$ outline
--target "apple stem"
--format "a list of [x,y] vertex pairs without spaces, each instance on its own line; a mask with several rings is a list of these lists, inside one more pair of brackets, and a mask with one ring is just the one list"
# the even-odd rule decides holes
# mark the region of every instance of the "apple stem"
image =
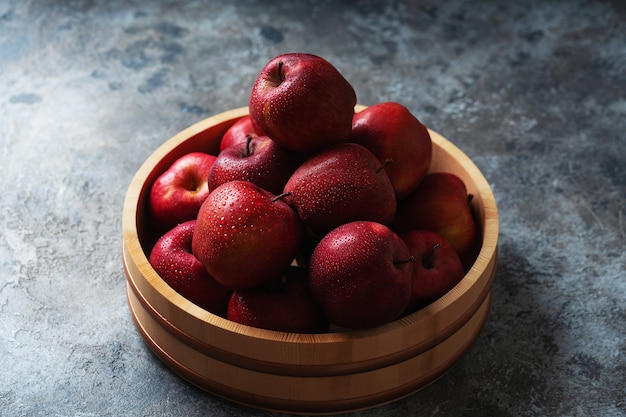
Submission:
[[250,155],[250,145],[253,138],[251,135],[247,135],[246,140],[246,156],[249,157]]
[[284,80],[284,75],[282,70],[284,63],[281,61],[279,61],[278,66],[278,74],[281,81],[282,83]]
[[421,260],[422,266],[427,269],[429,269],[433,268],[434,264],[433,259],[435,255],[435,252],[440,248],[441,244],[439,243],[435,243],[432,247],[431,253],[428,255],[423,256]]
[[468,194],[467,199],[467,204],[470,206],[474,196],[472,195],[474,194]]
[[408,259],[400,261],[394,261],[394,265],[396,265],[396,266],[408,263],[415,262],[416,260],[414,256],[410,256]]
[[274,202],[283,198],[287,196],[289,196],[292,194],[289,192],[285,192],[283,193],[278,195],[271,199],[273,200],[270,201]]
[[375,170],[375,174],[376,172],[377,174],[387,166],[393,162],[394,161],[390,158],[387,158],[379,168]]

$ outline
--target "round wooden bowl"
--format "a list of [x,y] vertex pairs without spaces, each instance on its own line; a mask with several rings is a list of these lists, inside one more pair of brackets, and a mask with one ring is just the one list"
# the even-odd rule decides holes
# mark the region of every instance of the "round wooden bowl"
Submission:
[[155,238],[150,234],[146,207],[151,184],[177,158],[191,151],[217,152],[221,135],[237,120],[247,114],[247,108],[238,108],[206,119],[180,132],[157,149],[138,170],[128,189],[123,210],[123,259],[127,280],[127,295],[131,313],[138,329],[152,351],[169,367],[184,379],[215,395],[256,408],[296,414],[330,414],[369,408],[396,400],[417,391],[441,376],[461,358],[478,336],[488,315],[491,299],[491,288],[497,261],[498,215],[492,191],[482,174],[467,156],[436,132],[430,131],[434,151],[431,171],[451,172],[462,178],[473,197],[472,203],[482,234],[482,246],[475,262],[467,274],[451,291],[435,302],[412,314],[371,330],[317,334],[300,334],[271,331],[238,324],[205,311],[181,296],[165,283],[149,264],[148,255]]

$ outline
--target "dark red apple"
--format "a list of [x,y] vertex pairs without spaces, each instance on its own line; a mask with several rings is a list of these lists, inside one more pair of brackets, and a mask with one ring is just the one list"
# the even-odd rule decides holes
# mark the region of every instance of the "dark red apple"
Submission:
[[152,223],[160,235],[171,229],[178,224],[195,219],[200,207],[209,193],[207,181],[209,171],[216,158],[216,156],[201,152],[191,152],[180,157],[163,173],[158,177],[151,187],[149,198],[149,214]]
[[220,143],[219,152],[236,144],[245,143],[248,137],[254,137],[259,136],[252,123],[250,116],[246,115],[234,123],[223,135]]
[[412,230],[428,230],[438,233],[451,243],[464,264],[474,255],[477,242],[477,227],[470,202],[471,198],[464,183],[461,178],[454,174],[445,172],[429,173],[414,192],[399,204],[396,216],[391,226],[399,235]]
[[350,134],[356,101],[356,95],[352,86],[334,66],[326,60],[316,55],[299,53],[289,53],[274,57],[263,67],[254,83],[249,100],[249,110],[254,125],[285,148],[297,152],[311,152],[333,144],[347,140]]
[[369,151],[363,146],[352,143],[341,143],[324,149],[307,159],[294,173],[284,187],[284,192],[289,193],[285,200],[294,207],[302,221],[318,233],[324,233],[344,223],[359,220],[367,220],[387,224],[391,221],[395,214],[397,205],[393,188],[386,173],[386,167]]
[[346,328],[359,329],[372,328],[389,322],[400,316],[406,310],[411,294],[411,281],[414,261],[407,246],[401,238],[387,227],[376,222],[358,221],[341,225],[324,236],[311,255],[309,267],[309,283],[313,295],[333,324]]
[[432,158],[432,144],[430,135],[427,128],[404,106],[396,102],[382,102],[369,107],[355,114],[353,119],[352,130],[350,141],[361,144],[371,151],[381,162],[390,159],[394,162],[385,169],[393,186],[398,200],[402,199],[412,192],[422,180],[428,171]]
[[300,333],[320,333],[328,330],[329,323],[321,308],[313,298],[308,285],[307,270],[299,267],[290,267],[282,277],[263,286],[233,292],[228,307],[227,318],[232,321],[250,326],[277,331]]
[[283,273],[295,258],[301,241],[301,224],[294,210],[279,197],[248,181],[235,180],[223,184],[212,190],[199,211],[192,246],[193,253],[202,263],[210,274],[223,285],[234,290],[245,289],[261,285],[278,277]]
[[301,162],[302,158],[299,154],[295,154],[283,148],[267,136],[261,136],[253,137],[249,136],[245,142],[237,143],[219,153],[209,172],[208,180],[209,190],[213,190],[223,183],[237,179],[249,181],[274,194],[280,194],[288,180]]
[[149,259],[150,263],[159,276],[177,292],[195,304],[215,314],[226,317],[227,307],[232,291],[221,285],[210,276],[200,261],[192,254],[191,247],[196,221],[192,220],[180,224],[164,234],[156,243],[151,251]]
[[412,312],[438,299],[454,287],[464,276],[465,272],[460,258],[452,246],[445,238],[434,232],[423,230],[415,230],[399,235],[407,245],[411,254],[416,260],[413,267],[411,297],[407,312]]

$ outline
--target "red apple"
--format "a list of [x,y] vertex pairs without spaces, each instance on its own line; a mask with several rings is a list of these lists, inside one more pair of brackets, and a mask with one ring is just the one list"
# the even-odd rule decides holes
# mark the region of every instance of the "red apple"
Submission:
[[393,186],[398,200],[402,199],[412,192],[422,180],[429,169],[432,157],[432,142],[427,128],[404,106],[395,102],[382,102],[369,107],[354,115],[350,141],[361,144],[371,151],[381,162],[390,159],[394,162],[385,169]]
[[397,232],[401,234],[411,230],[428,230],[438,233],[451,243],[459,256],[465,264],[471,259],[474,254],[477,243],[477,227],[470,202],[471,198],[462,179],[451,173],[440,172],[428,174],[415,191],[399,204],[396,216],[391,227]]
[[245,142],[237,143],[219,153],[209,172],[208,179],[209,191],[224,183],[236,179],[249,181],[274,194],[280,194],[288,180],[301,162],[301,156],[286,150],[266,136],[248,137]]
[[180,224],[164,234],[156,243],[150,253],[149,262],[162,279],[181,295],[197,305],[215,314],[225,317],[228,303],[232,291],[221,285],[210,276],[202,264],[191,252],[192,240],[196,222],[194,219]]
[[151,187],[149,198],[149,213],[153,225],[158,231],[159,235],[171,229],[178,224],[195,219],[200,207],[209,193],[207,181],[209,171],[216,158],[216,156],[201,152],[193,152],[184,155],[178,159],[163,173],[158,177]]
[[334,325],[354,329],[362,329],[375,327],[396,319],[406,310],[411,293],[411,280],[414,261],[407,246],[401,238],[387,227],[376,222],[358,221],[341,225],[324,236],[311,255],[309,267],[309,284],[314,297],[322,307],[326,315]]
[[279,331],[301,333],[320,333],[328,330],[329,323],[320,307],[311,295],[308,284],[307,270],[299,267],[290,267],[282,277],[263,286],[233,292],[229,302],[227,317],[231,321],[259,328]]
[[393,188],[386,173],[386,167],[369,151],[363,146],[352,143],[341,143],[324,149],[307,159],[294,173],[284,187],[284,192],[290,194],[284,199],[294,207],[303,223],[320,233],[327,232],[344,223],[359,220],[367,220],[387,224],[394,218],[397,205]]
[[250,116],[246,115],[234,123],[224,134],[221,139],[219,148],[220,152],[225,149],[239,143],[245,143],[248,137],[256,137],[258,134],[252,123]]
[[316,55],[297,53],[289,53],[274,57],[261,70],[253,86],[249,101],[250,115],[255,126],[287,149],[299,152],[311,152],[332,144],[345,141],[350,135],[356,97],[354,89],[338,70],[326,60]]
[[411,297],[407,312],[413,312],[441,297],[456,285],[463,277],[465,273],[461,260],[452,246],[445,238],[434,232],[422,230],[415,230],[399,235],[407,245],[411,254],[416,260],[413,267]]
[[301,240],[301,224],[294,210],[279,197],[248,181],[235,180],[223,184],[212,190],[199,211],[192,243],[192,251],[214,278],[223,285],[234,290],[245,289],[261,285],[278,277],[286,270],[296,256]]

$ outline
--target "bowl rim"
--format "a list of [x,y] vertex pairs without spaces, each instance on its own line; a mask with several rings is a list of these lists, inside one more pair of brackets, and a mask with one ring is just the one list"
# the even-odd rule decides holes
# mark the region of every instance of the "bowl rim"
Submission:
[[[207,311],[189,301],[166,284],[151,266],[140,241],[138,225],[140,211],[139,204],[140,197],[148,187],[147,180],[153,173],[158,163],[187,140],[201,133],[210,127],[223,123],[231,124],[248,114],[248,107],[240,107],[211,116],[196,123],[179,132],[159,146],[142,164],[131,181],[124,201],[122,222],[125,263],[129,261],[134,263],[147,280],[160,295],[197,320],[225,331],[252,338],[285,343],[308,344],[333,343],[366,339],[399,331],[436,315],[453,304],[479,280],[483,271],[496,257],[499,226],[497,206],[492,190],[482,173],[470,158],[455,145],[433,130],[428,129],[433,142],[457,161],[471,177],[475,186],[474,194],[479,193],[482,204],[482,244],[476,259],[461,281],[451,290],[433,303],[413,313],[378,327],[362,330],[336,331],[324,333],[291,333],[258,328],[236,323]],[[357,105],[356,111],[362,111],[367,106]]]

